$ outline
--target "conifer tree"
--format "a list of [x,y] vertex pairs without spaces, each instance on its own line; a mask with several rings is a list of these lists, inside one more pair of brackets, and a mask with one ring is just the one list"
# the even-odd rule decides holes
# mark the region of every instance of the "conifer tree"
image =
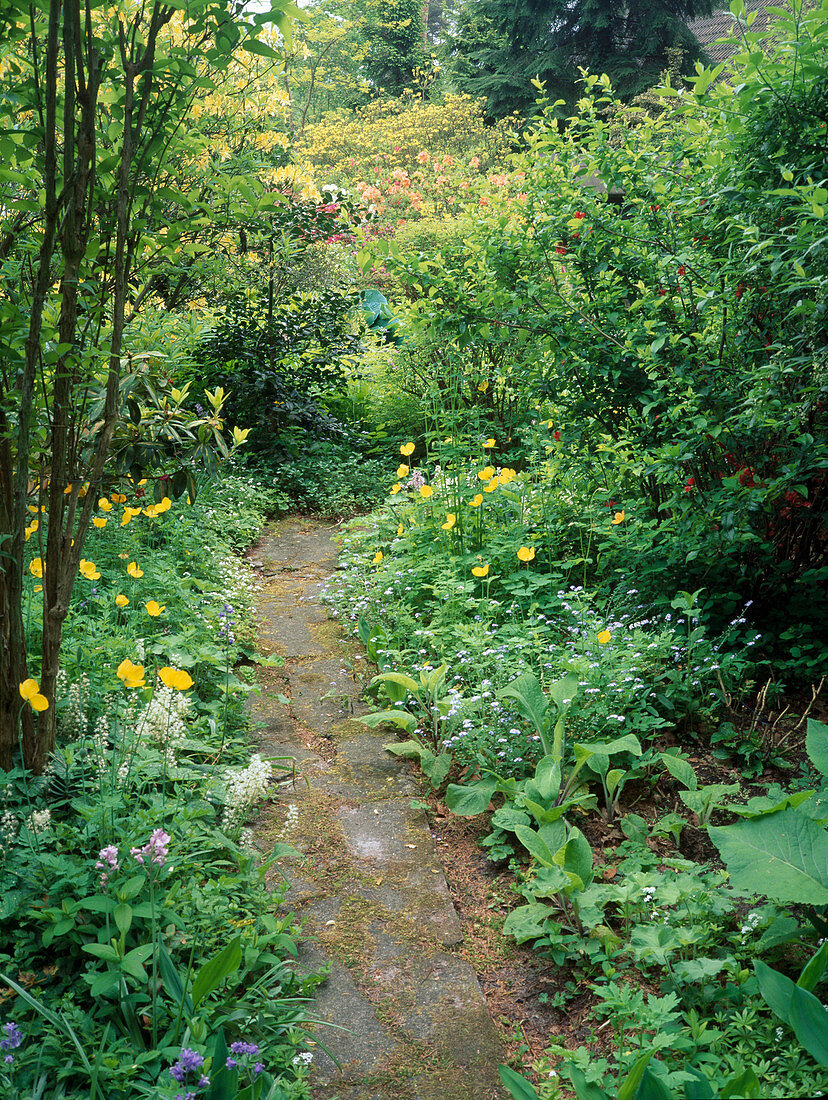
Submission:
[[513,110],[529,111],[536,94],[530,82],[535,76],[544,81],[550,98],[575,102],[580,67],[595,73],[607,72],[619,96],[628,100],[654,84],[667,65],[667,49],[678,46],[683,50],[686,70],[692,71],[692,64],[701,54],[701,47],[686,25],[689,21],[712,12],[713,0],[504,0],[466,0],[452,41],[457,83],[465,92],[487,95],[490,116],[501,117]]

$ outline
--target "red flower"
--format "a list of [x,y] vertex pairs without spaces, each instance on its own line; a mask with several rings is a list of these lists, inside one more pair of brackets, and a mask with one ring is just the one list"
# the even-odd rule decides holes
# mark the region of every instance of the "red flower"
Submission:
[[553,434],[553,438],[555,442],[560,441],[561,436],[561,432],[557,429]]
[[578,219],[582,219],[585,217],[585,213],[581,211],[576,210],[573,215],[573,218]]
[[650,212],[654,213],[660,210],[660,204],[652,204],[654,205],[650,205]]
[[685,484],[684,491],[686,493],[692,493],[695,485],[695,480],[692,476],[687,479]]
[[658,295],[663,296],[664,296],[668,293],[666,289],[660,287],[657,291]]
[[741,281],[737,286],[737,287],[734,293],[736,298],[740,299],[743,295],[745,287]]
[[682,276],[686,274],[686,269],[685,265],[680,265],[677,270],[677,275]]
[[754,479],[754,469],[746,465],[741,471],[739,475],[739,483],[744,487],[754,487],[756,483]]
[[567,249],[565,245],[559,242],[555,245],[555,253],[561,255],[566,255]]

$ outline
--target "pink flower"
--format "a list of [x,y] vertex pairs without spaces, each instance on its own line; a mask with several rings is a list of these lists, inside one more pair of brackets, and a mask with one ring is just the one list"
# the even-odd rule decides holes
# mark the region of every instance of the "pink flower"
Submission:
[[145,865],[145,861],[160,866],[164,865],[168,856],[168,847],[171,837],[161,829],[157,829],[152,833],[149,841],[141,848],[134,847],[129,851],[138,864]]

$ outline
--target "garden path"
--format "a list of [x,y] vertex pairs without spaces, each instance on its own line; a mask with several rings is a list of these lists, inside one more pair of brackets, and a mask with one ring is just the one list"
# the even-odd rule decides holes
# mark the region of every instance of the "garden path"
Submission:
[[291,883],[285,904],[306,921],[299,962],[311,969],[329,966],[329,976],[317,992],[311,1011],[326,1024],[316,1032],[340,1066],[317,1046],[313,1064],[313,1095],[319,1100],[493,1100],[505,1097],[496,1070],[505,1055],[472,967],[453,950],[463,937],[424,813],[412,805],[419,791],[406,764],[382,750],[387,736],[352,720],[366,709],[360,700],[364,651],[323,609],[319,592],[336,568],[335,528],[307,518],[291,517],[271,524],[249,556],[262,584],[258,616],[259,647],[264,653],[284,657],[284,667],[257,670],[262,693],[253,708],[259,750],[265,755],[295,757],[296,781],[281,787],[255,828],[262,847],[284,839],[302,852],[302,860],[282,863]]

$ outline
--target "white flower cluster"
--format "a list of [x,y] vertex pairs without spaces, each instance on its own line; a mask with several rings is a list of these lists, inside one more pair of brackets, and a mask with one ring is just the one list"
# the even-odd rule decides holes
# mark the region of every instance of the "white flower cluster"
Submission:
[[17,833],[17,827],[18,823],[15,815],[11,810],[7,809],[0,815],[0,835],[4,844],[9,845],[14,839]]
[[313,1052],[302,1052],[293,1057],[292,1064],[297,1067],[302,1066],[307,1067],[313,1062]]
[[187,730],[185,716],[189,707],[189,699],[184,693],[158,684],[150,701],[139,714],[136,724],[136,733],[142,740],[154,742],[163,752],[168,767],[174,767],[176,762],[176,747],[186,736]]
[[299,814],[297,805],[292,803],[288,805],[286,816],[280,834],[283,837],[290,835],[296,828],[298,824]]
[[61,732],[68,739],[74,739],[86,732],[86,703],[89,697],[89,681],[87,676],[81,675],[78,680],[69,683],[67,673],[61,669],[58,673],[56,684],[56,695],[63,705],[60,720]]
[[761,915],[755,911],[749,913],[740,929],[741,939],[743,943],[752,935],[761,922]]
[[224,821],[225,828],[231,829],[242,822],[248,810],[258,801],[267,796],[269,782],[272,776],[272,767],[270,762],[263,760],[260,754],[253,754],[247,768],[242,770],[229,770],[224,777],[226,795]]
[[30,817],[28,824],[30,829],[34,834],[39,835],[43,833],[49,829],[51,825],[51,814],[49,809],[45,809],[38,811],[33,811]]

